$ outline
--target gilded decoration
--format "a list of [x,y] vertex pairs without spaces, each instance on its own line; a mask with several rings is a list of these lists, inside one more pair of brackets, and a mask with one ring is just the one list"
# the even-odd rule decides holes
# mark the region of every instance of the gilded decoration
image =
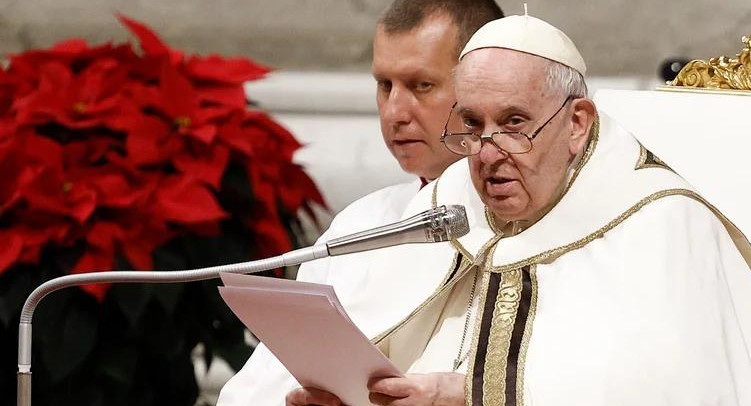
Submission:
[[667,82],[668,86],[695,88],[751,91],[751,35],[742,37],[743,48],[736,58],[730,58],[723,56],[716,58],[711,58],[707,61],[701,60],[693,60],[683,67],[674,80]]

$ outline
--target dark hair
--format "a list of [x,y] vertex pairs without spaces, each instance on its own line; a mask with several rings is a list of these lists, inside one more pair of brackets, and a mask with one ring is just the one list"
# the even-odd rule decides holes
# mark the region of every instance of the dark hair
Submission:
[[504,17],[503,10],[492,0],[395,0],[382,15],[379,20],[379,25],[383,27],[384,31],[389,34],[404,33],[416,28],[422,24],[426,18],[438,14],[446,15],[452,19],[457,28],[457,55],[476,31],[487,22]]

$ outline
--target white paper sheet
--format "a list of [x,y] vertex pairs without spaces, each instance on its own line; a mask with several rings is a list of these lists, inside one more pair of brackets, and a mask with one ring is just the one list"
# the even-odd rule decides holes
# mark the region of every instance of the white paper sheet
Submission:
[[402,376],[401,372],[383,355],[351,321],[339,302],[331,286],[326,285],[238,274],[221,274],[225,286],[219,288],[221,296],[238,317],[269,349],[287,368],[302,386],[319,388],[335,394],[348,406],[370,406],[366,384],[370,378],[380,377]]

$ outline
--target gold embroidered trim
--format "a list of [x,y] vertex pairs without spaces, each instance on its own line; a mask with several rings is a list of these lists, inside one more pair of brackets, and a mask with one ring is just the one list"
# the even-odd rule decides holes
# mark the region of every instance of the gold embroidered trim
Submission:
[[[489,267],[492,261],[487,258],[492,258],[492,254],[486,254],[492,248],[494,251],[495,246],[502,236],[502,234],[496,235],[485,243],[481,248],[476,258],[470,254],[465,250],[459,250],[463,256],[462,261],[463,265],[461,264],[452,281],[447,280],[456,266],[458,254],[455,254],[451,264],[442,281],[440,287],[419,306],[404,319],[382,333],[371,339],[372,343],[377,346],[386,338],[400,329],[417,315],[434,300],[456,284],[471,268],[477,260],[483,261],[483,269]],[[486,269],[485,272],[490,272]]]
[[454,247],[456,249],[464,255],[468,260],[473,261],[474,261],[474,255],[473,255],[467,251],[465,247],[456,239],[451,239],[451,243]]
[[[453,287],[471,268],[475,261],[470,254],[469,256],[464,255],[460,266],[453,279],[449,281],[448,279],[456,265],[458,256],[457,252],[439,288],[404,319],[392,327],[372,339],[371,342],[378,347],[384,339],[396,332],[413,319],[425,308],[436,299]],[[493,249],[502,236],[498,235],[487,241],[480,250],[477,259],[484,261],[483,266],[484,272],[489,272],[487,269],[493,261],[488,258],[492,258],[492,254],[485,253]]]
[[432,192],[431,197],[431,204],[432,208],[436,208],[437,206],[437,190],[441,179],[440,175],[435,181]]
[[671,168],[656,156],[652,152],[648,150],[639,142],[640,150],[640,155],[638,160],[635,166],[635,170],[638,170],[646,168],[658,168],[665,169],[669,170],[673,172]]
[[537,306],[538,288],[536,269],[536,265],[532,265],[529,270],[531,285],[531,291],[530,304],[517,362],[517,383],[516,393],[517,399],[516,406],[524,406],[524,378],[526,359],[528,349],[531,338],[536,311]]
[[748,239],[739,228],[713,205],[707,201],[701,196],[696,193],[688,190],[684,195],[700,202],[712,211],[721,221],[730,235],[736,247],[743,257],[750,268],[751,268],[751,244]]
[[709,207],[716,214],[720,213],[694,192],[686,189],[668,189],[654,193],[643,199],[613,220],[598,230],[579,240],[569,244],[546,251],[523,260],[508,264],[491,268],[491,272],[503,272],[514,269],[520,268],[547,260],[552,257],[556,257],[571,251],[582,247],[596,239],[601,237],[604,233],[612,229],[646,205],[664,197],[675,195],[682,195],[690,197],[700,201]]
[[[474,261],[474,256],[456,239],[452,239],[450,242],[455,248],[471,261]],[[438,186],[440,182],[441,177],[440,176],[435,180],[434,184],[431,197],[431,202],[432,208],[436,208],[438,206],[437,199],[437,192]]]
[[486,205],[484,208],[484,212],[486,221],[493,232],[497,235],[502,234],[502,230],[496,224],[494,216],[490,210]]
[[420,313],[426,307],[445,292],[456,284],[456,282],[464,276],[471,267],[472,263],[463,258],[460,267],[452,281],[449,281],[448,278],[456,266],[456,262],[458,257],[458,252],[454,257],[454,258],[441,284],[433,293],[406,317],[390,328],[370,340],[376,346],[380,345],[383,340],[395,333]]
[[[599,140],[600,121],[599,114],[597,114],[592,127],[590,130],[590,139],[586,149],[579,163],[567,185],[558,200],[559,202],[568,191],[585,166],[593,155]],[[556,206],[557,202],[552,206]]]
[[[455,254],[448,272],[445,275],[439,286],[443,286],[444,284],[448,283],[449,279],[451,276],[454,269],[458,271],[455,273],[459,273],[459,268],[457,268],[461,266],[461,263],[457,264],[458,258],[459,260],[459,255]],[[464,258],[462,258],[461,261],[464,262]]]
[[[481,327],[485,309],[485,302],[487,299],[487,294],[491,273],[489,269],[491,261],[487,261],[483,266],[482,273],[482,277],[479,294],[478,307],[475,317],[474,327],[472,335],[472,344],[470,350],[470,355],[467,360],[468,364],[467,373],[465,379],[465,400],[466,406],[473,406],[472,397],[473,399],[473,386],[474,368]],[[495,245],[491,248],[491,252],[488,258],[491,258],[495,250]]]
[[522,269],[517,269],[503,274],[500,287],[496,298],[488,341],[483,382],[483,406],[504,406],[506,398],[506,374],[509,355],[509,349],[520,300],[522,287]]

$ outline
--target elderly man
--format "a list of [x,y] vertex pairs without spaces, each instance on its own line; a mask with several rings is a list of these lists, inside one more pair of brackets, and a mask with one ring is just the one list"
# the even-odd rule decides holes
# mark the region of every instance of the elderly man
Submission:
[[[373,269],[398,269],[405,274],[438,274],[406,288],[396,283],[383,294],[392,300],[411,303],[400,311],[404,318],[374,340],[407,377],[373,379],[369,384],[373,404],[406,406],[513,405],[751,405],[751,245],[741,233],[676,174],[609,118],[597,115],[595,106],[586,96],[585,63],[568,36],[550,25],[530,16],[515,16],[491,22],[479,30],[464,48],[455,78],[457,101],[442,138],[448,150],[470,157],[449,167],[438,180],[422,190],[409,205],[404,216],[441,204],[463,204],[467,209],[471,233],[449,243],[395,247],[373,261]],[[339,405],[332,395],[308,389],[306,404]]]
[[[396,0],[379,19],[374,40],[372,72],[377,84],[377,99],[382,133],[386,145],[404,170],[419,177],[415,181],[382,189],[356,201],[336,216],[329,229],[318,241],[322,241],[396,221],[400,218],[407,204],[427,181],[437,178],[443,170],[461,157],[445,149],[439,140],[445,114],[455,101],[452,74],[460,51],[471,35],[486,22],[503,17],[502,11],[493,0]],[[297,276],[301,280],[332,284],[340,300],[361,329],[374,336],[396,320],[387,312],[378,312],[379,292],[384,284],[393,282],[369,271],[368,262],[362,255],[329,258],[302,265]],[[221,393],[218,404],[224,406],[251,404],[257,406],[284,404],[285,394],[299,385],[265,346],[260,345],[242,370],[226,384]]]

